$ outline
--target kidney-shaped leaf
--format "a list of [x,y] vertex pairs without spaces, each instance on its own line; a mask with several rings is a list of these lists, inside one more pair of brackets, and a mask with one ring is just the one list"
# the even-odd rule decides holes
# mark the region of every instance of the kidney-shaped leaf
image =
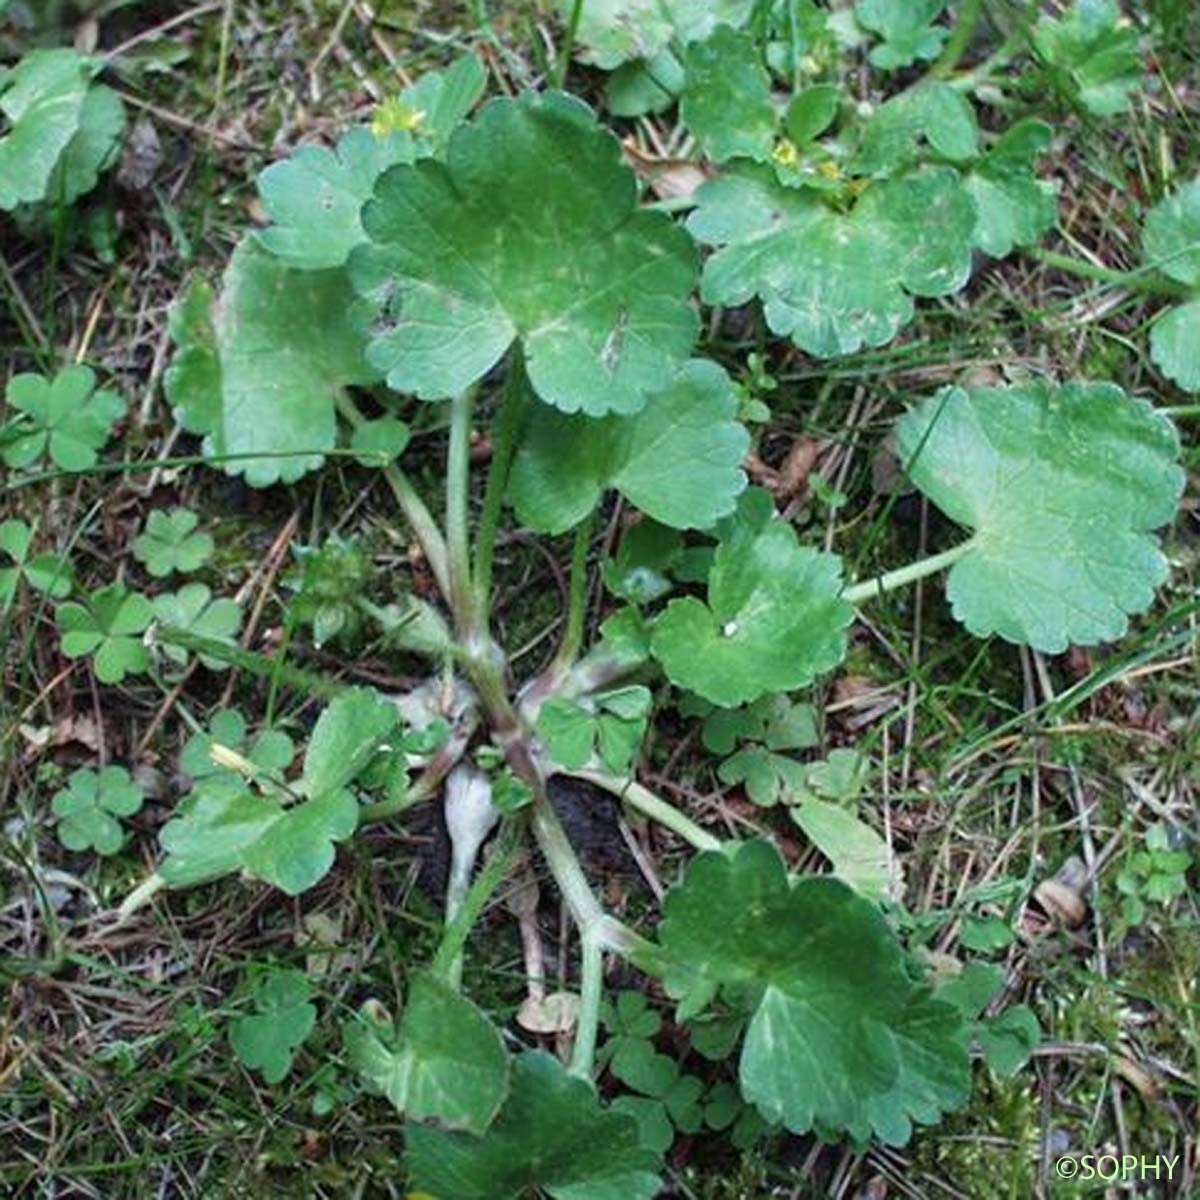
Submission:
[[208,789],[202,785],[184,801],[180,814],[161,829],[160,844],[167,853],[158,873],[169,886],[185,887],[211,880],[238,870],[276,886],[289,895],[297,895],[315,885],[332,868],[335,843],[351,837],[357,825],[358,803],[351,793],[342,789],[287,807],[272,796],[260,796],[247,789],[232,792],[224,788]]
[[839,663],[846,652],[846,629],[852,618],[852,608],[838,596],[842,588],[840,559],[798,544],[792,525],[772,518],[772,504],[763,492],[747,492],[736,514],[719,527],[720,538],[709,577],[707,605],[693,596],[672,600],[653,626],[652,651],[676,686],[692,690],[716,704],[732,707],[769,693],[800,688]]
[[630,1116],[602,1109],[591,1085],[570,1075],[556,1059],[542,1051],[522,1053],[513,1063],[511,1091],[501,1111],[482,1137],[413,1125],[406,1128],[406,1161],[414,1190],[457,1200],[516,1200],[538,1189],[556,1200],[648,1200],[658,1193],[660,1156],[640,1146],[637,1123]]
[[740,1056],[739,1075],[742,1094],[770,1120],[781,1121],[793,1132],[805,1133],[816,1124],[866,1139],[872,1132],[892,1145],[907,1142],[912,1122],[929,1123],[967,1101],[970,1077],[962,1021],[956,1009],[911,981],[904,967],[902,949],[877,907],[834,878],[812,876],[790,881],[777,849],[758,840],[732,850],[702,853],[690,863],[684,881],[667,894],[659,936],[670,961],[665,984],[685,1013],[696,1014],[722,988],[751,1001],[753,1013]]
[[288,268],[248,239],[233,254],[218,300],[204,281],[195,283],[173,311],[170,328],[178,350],[164,381],[167,394],[186,430],[205,435],[204,452],[229,474],[242,474],[253,487],[293,481],[322,464],[322,454],[334,446],[336,430],[335,400],[345,386],[370,384],[379,378],[364,358],[366,338],[351,318],[356,299],[343,270],[299,271]]
[[437,400],[459,393],[493,366],[517,338],[523,343],[531,385],[542,399],[566,412],[633,413],[691,350],[699,325],[688,298],[696,273],[696,253],[685,233],[661,213],[636,210],[636,177],[620,160],[620,146],[582,103],[559,93],[495,99],[451,137],[445,164],[431,160],[392,168],[380,179],[362,217],[371,242],[352,253],[351,266],[358,289],[385,304],[368,356],[395,390]]
[[1143,239],[1143,251],[1147,264],[1197,292],[1196,298],[1187,303],[1168,309],[1159,315],[1151,329],[1151,354],[1155,363],[1166,376],[1188,391],[1200,391],[1200,179],[1195,179],[1155,206],[1147,216]]
[[394,1031],[391,1020],[369,1001],[356,1020],[345,1027],[348,1060],[372,1088],[387,1097],[398,1110],[414,1121],[434,1120],[447,1127],[482,1134],[497,1113],[508,1090],[509,1064],[499,1032],[469,1000],[427,971],[413,975],[399,1030]]
[[732,169],[701,187],[688,228],[701,242],[720,247],[704,264],[702,297],[711,304],[742,305],[756,295],[764,302],[766,319],[774,333],[789,336],[810,355],[829,357],[885,344],[913,317],[913,296],[944,296],[959,290],[969,278],[976,208],[953,167],[937,167],[916,171],[870,186],[848,215],[834,210],[812,191],[783,187],[768,167],[750,164]]
[[1177,433],[1169,420],[1112,384],[1031,382],[1020,386],[974,390],[946,389],[903,417],[899,427],[900,450],[913,482],[950,517],[975,531],[968,548],[951,569],[946,588],[956,617],[978,636],[996,635],[1049,652],[1061,652],[1071,643],[1088,645],[1122,635],[1128,616],[1149,607],[1168,567],[1152,531],[1172,519],[1184,484]]
[[514,462],[510,486],[511,498],[522,522],[543,533],[562,533],[590,514],[606,488],[615,487],[635,506],[666,525],[676,528],[707,528],[732,511],[746,483],[741,464],[749,447],[749,435],[736,419],[739,399],[727,374],[716,364],[696,359],[685,366],[668,389],[651,396],[644,410],[631,417],[590,418],[553,413],[536,406]]
[[44,198],[56,164],[78,130],[92,68],[70,48],[29,51],[14,70],[0,71],[0,110],[12,126],[0,139],[0,211],[11,211],[21,203],[36,203]]

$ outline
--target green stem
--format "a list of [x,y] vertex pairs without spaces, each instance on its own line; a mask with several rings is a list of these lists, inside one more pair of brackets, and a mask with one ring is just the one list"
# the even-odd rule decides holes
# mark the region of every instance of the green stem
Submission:
[[592,1076],[603,984],[603,945],[595,930],[581,935],[580,954],[580,1004],[569,1072],[590,1082]]
[[[446,544],[441,531],[425,504],[401,469],[393,463],[384,469],[384,476],[420,545],[440,590],[448,600],[450,591]],[[350,397],[341,392],[336,401],[339,412],[355,429],[364,424],[366,419]]]
[[1127,290],[1175,298],[1189,296],[1189,290],[1182,285],[1150,274],[1155,268],[1149,266],[1130,272],[1105,267],[1037,246],[1025,248],[1026,253],[1048,267],[1089,280]]
[[699,851],[721,850],[723,842],[702,828],[673,806],[642,785],[631,779],[624,779],[597,771],[583,770],[569,773],[574,777],[588,781],[625,801],[632,807],[674,832]]
[[853,605],[857,605],[884,593],[904,586],[949,567],[967,554],[974,547],[974,539],[969,540],[949,550],[876,577],[846,587],[842,593],[842,598]]
[[555,63],[554,86],[562,90],[577,36],[583,9],[584,0],[574,0],[563,44]]
[[471,716],[457,729],[446,744],[429,760],[421,774],[413,784],[403,795],[364,806],[360,809],[359,824],[371,824],[387,819],[431,798],[436,794],[444,778],[462,758],[477,725],[477,720]]
[[469,542],[470,436],[474,394],[472,389],[467,389],[451,400],[451,420],[446,483],[446,512],[445,516],[449,582],[449,599],[459,637],[469,643],[476,627],[472,599]]
[[567,621],[562,640],[550,672],[556,677],[561,676],[574,664],[582,646],[587,595],[587,562],[594,517],[594,509],[575,529],[569,580]]
[[481,516],[477,530],[474,579],[476,622],[481,629],[488,626],[495,541],[508,481],[517,431],[523,406],[526,380],[521,348],[517,345],[512,352],[503,396],[493,433],[492,453]]
[[514,867],[521,854],[520,827],[516,821],[505,820],[496,839],[495,848],[487,857],[453,919],[447,924],[430,970],[457,989],[461,981],[462,952],[470,932],[492,895]]
[[532,805],[531,823],[533,831],[546,862],[582,936],[586,938],[605,918],[604,912],[589,885],[567,836],[544,791]]
[[983,0],[963,0],[952,31],[946,42],[941,54],[928,73],[928,77],[934,79],[943,79],[954,71],[969,46],[976,29],[983,15]]
[[337,682],[268,656],[219,640],[166,624],[157,624],[152,627],[152,638],[157,641],[210,657],[261,678],[278,680],[288,686],[321,700],[328,701],[347,689],[348,685]]

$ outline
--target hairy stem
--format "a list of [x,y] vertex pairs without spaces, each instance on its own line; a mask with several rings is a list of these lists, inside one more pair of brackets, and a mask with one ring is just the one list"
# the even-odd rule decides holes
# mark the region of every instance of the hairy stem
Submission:
[[627,802],[632,807],[675,833],[699,851],[719,850],[723,844],[721,840],[702,828],[679,810],[633,779],[626,779],[591,770],[582,770],[569,773],[574,777],[588,781]]
[[152,640],[165,644],[173,645],[197,654],[202,654],[261,678],[276,679],[290,687],[321,700],[329,701],[345,690],[348,686],[266,655],[237,646],[231,643],[197,634],[191,631],[165,624],[155,624],[150,633]]
[[857,605],[884,593],[904,586],[949,567],[967,554],[974,547],[974,539],[970,539],[951,549],[881,575],[846,587],[842,593],[842,598],[852,604]]
[[451,420],[446,481],[446,513],[445,517],[449,575],[449,599],[458,634],[465,641],[470,641],[475,630],[474,610],[472,600],[469,540],[470,441],[474,393],[472,389],[467,389],[451,400]]
[[[402,470],[393,463],[384,468],[384,477],[421,548],[442,594],[449,600],[449,577],[446,545],[441,531],[428,509]],[[350,397],[340,392],[336,401],[339,412],[355,429],[365,423],[366,419]]]
[[1131,291],[1176,298],[1183,297],[1189,294],[1188,289],[1182,285],[1153,274],[1154,266],[1148,266],[1130,272],[1104,267],[1072,256],[1035,246],[1026,248],[1025,252],[1048,267],[1086,279]]
[[983,0],[963,0],[951,33],[946,42],[941,54],[928,73],[930,78],[942,79],[953,72],[969,47],[984,10]]
[[508,481],[514,447],[525,396],[526,378],[522,354],[518,344],[513,349],[502,399],[493,432],[492,450],[482,512],[477,530],[474,578],[476,622],[481,629],[488,625],[495,541]]

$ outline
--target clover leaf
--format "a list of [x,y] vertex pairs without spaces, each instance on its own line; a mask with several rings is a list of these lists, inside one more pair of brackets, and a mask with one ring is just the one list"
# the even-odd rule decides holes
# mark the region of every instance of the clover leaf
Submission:
[[836,557],[798,544],[793,526],[774,518],[770,497],[758,490],[746,493],[736,515],[718,528],[719,542],[709,577],[707,604],[694,597],[674,598],[654,624],[651,650],[675,685],[692,690],[719,706],[736,706],[769,693],[800,688],[841,661],[846,651],[846,631],[853,611],[841,598],[840,562]]
[[134,556],[145,565],[149,573],[156,578],[168,576],[173,572],[190,573],[202,566],[214,553],[214,541],[210,534],[196,531],[199,519],[196,513],[184,508],[177,508],[169,512],[157,509],[150,512],[143,533],[134,540],[132,547]]
[[87,769],[76,770],[70,775],[66,788],[56,793],[51,802],[52,811],[58,820],[57,835],[63,846],[72,851],[92,849],[104,856],[115,854],[124,843],[124,831],[118,818],[132,816],[141,809],[144,797],[126,769],[118,766],[107,766],[98,772]]
[[724,783],[731,785],[743,784],[747,795],[756,806],[769,807],[781,802],[788,802],[802,787],[805,769],[803,764],[785,755],[774,752],[761,745],[749,745],[739,750],[723,761],[718,768],[718,778]]
[[775,141],[776,113],[771,98],[770,81],[753,38],[722,24],[707,41],[690,44],[685,55],[686,84],[680,100],[681,117],[714,163],[739,156],[764,161],[769,158]]
[[356,324],[354,295],[344,270],[298,271],[288,268],[247,238],[236,250],[226,271],[219,300],[205,281],[196,281],[172,310],[170,328],[177,350],[163,384],[178,419],[189,432],[204,435],[204,455],[231,475],[243,475],[252,487],[294,481],[319,466],[336,441],[336,402],[346,387],[374,383],[379,376],[364,360],[366,337]]
[[296,1052],[315,1027],[317,1010],[311,1002],[312,988],[304,972],[292,969],[275,969],[263,974],[254,990],[253,1001],[256,1012],[239,1018],[230,1026],[230,1043],[239,1060],[249,1069],[261,1072],[265,1082],[272,1084],[282,1081],[290,1071]]
[[279,775],[289,766],[294,755],[294,746],[290,736],[279,730],[265,730],[250,739],[244,717],[238,709],[226,709],[216,712],[209,722],[207,730],[195,733],[184,746],[180,756],[179,768],[197,784],[203,783],[208,790],[219,780],[234,791],[242,791],[242,780],[236,771],[214,759],[212,753],[214,744],[236,753],[253,767],[269,774]]
[[1151,327],[1151,356],[1163,374],[1188,391],[1200,391],[1200,179],[1195,179],[1155,206],[1147,216],[1143,237],[1143,254],[1147,263],[1193,291],[1194,299],[1162,312]]
[[225,776],[201,781],[160,834],[160,843],[167,854],[158,871],[169,886],[191,886],[238,870],[271,883],[290,895],[297,895],[318,883],[333,865],[334,844],[351,837],[358,823],[358,803],[348,786],[364,770],[399,722],[396,708],[366,689],[352,689],[338,696],[323,711],[312,731],[300,779],[287,798],[307,797],[300,802],[285,806],[276,789],[258,795],[248,786],[233,789]]
[[910,65],[916,61],[929,61],[937,56],[948,33],[945,27],[932,25],[945,7],[945,0],[857,0],[854,11],[858,23],[885,39],[872,50],[868,58],[873,65],[885,70],[896,70]]
[[1129,94],[1141,85],[1141,68],[1137,31],[1123,15],[1116,0],[1078,0],[1062,17],[1041,16],[1033,31],[1033,45],[1038,55],[1056,74],[1051,77],[1062,81],[1069,96],[1093,115],[1101,117],[1116,115],[1128,110]]
[[76,132],[87,93],[91,69],[72,49],[30,50],[15,68],[0,72],[0,110],[12,126],[0,140],[0,211],[13,211],[20,203],[36,203],[44,198],[55,166]]
[[556,1200],[648,1200],[658,1193],[660,1157],[639,1145],[637,1123],[629,1116],[602,1108],[591,1085],[570,1075],[555,1057],[540,1051],[527,1051],[513,1061],[510,1093],[499,1114],[481,1137],[416,1125],[407,1127],[405,1160],[414,1190],[461,1200],[516,1200],[537,1188]]
[[367,356],[393,389],[431,400],[456,395],[488,371],[516,339],[523,346],[530,382],[541,399],[565,412],[635,413],[693,347],[698,319],[687,299],[696,273],[696,250],[665,214],[636,209],[637,187],[633,171],[621,163],[619,142],[598,126],[588,106],[560,93],[519,97],[494,99],[451,137],[445,164],[432,160],[393,167],[380,180],[362,215],[371,243],[353,251],[350,268],[360,291],[385,305]]
[[140,593],[130,591],[121,584],[112,584],[91,594],[84,603],[67,602],[56,609],[56,622],[62,634],[61,644],[63,653],[70,658],[92,656],[96,679],[104,683],[119,683],[129,674],[143,673],[150,667],[150,655],[140,637],[153,618],[154,610],[150,600]]
[[763,301],[768,326],[812,355],[826,358],[886,344],[913,315],[913,296],[944,296],[959,290],[969,279],[976,207],[952,167],[929,167],[871,185],[848,213],[836,212],[815,192],[780,185],[769,168],[750,163],[736,165],[700,188],[688,228],[700,241],[720,248],[704,264],[701,296],[710,304],[739,305],[756,295]]
[[645,408],[634,416],[596,419],[534,410],[514,462],[510,484],[511,499],[522,522],[544,533],[561,533],[590,515],[606,488],[615,487],[632,503],[662,524],[678,528],[707,528],[731,512],[746,483],[741,464],[749,448],[749,435],[737,420],[738,396],[726,373],[715,364],[695,359],[684,367],[669,387],[651,395]]
[[24,521],[13,519],[0,523],[0,549],[14,564],[10,567],[0,568],[0,613],[10,607],[14,600],[22,580],[35,589],[55,599],[61,599],[70,594],[73,584],[73,567],[69,560],[48,552],[29,557],[35,534]]
[[492,1122],[508,1093],[509,1064],[500,1033],[474,1004],[433,974],[423,971],[412,974],[398,1031],[380,1005],[367,1001],[355,1020],[343,1028],[348,1062],[374,1091],[381,1093],[412,1122],[433,1120],[444,1127],[482,1134]]
[[978,217],[973,244],[993,257],[1004,257],[1015,247],[1031,245],[1056,223],[1057,215],[1057,188],[1052,182],[1039,179],[1034,172],[1038,158],[1050,147],[1053,137],[1051,127],[1042,121],[1027,119],[1016,123],[1002,133],[987,152],[964,176],[964,186],[975,202]]
[[578,770],[588,765],[596,754],[607,770],[620,774],[628,771],[644,738],[651,701],[649,689],[639,685],[632,685],[574,700],[554,696],[539,709],[536,729],[553,761],[567,770]]
[[741,1092],[769,1121],[782,1121],[791,1132],[805,1133],[816,1125],[864,1139],[873,1132],[888,1144],[904,1144],[914,1122],[929,1123],[967,1101],[970,1076],[961,1018],[954,1006],[936,999],[909,978],[902,949],[878,908],[834,878],[813,876],[790,881],[778,850],[758,840],[728,851],[704,852],[691,861],[682,883],[667,892],[659,934],[669,964],[664,986],[681,1004],[681,1015],[698,1012],[720,991],[749,998],[752,1013],[738,1064]]
[[1172,519],[1185,480],[1177,461],[1180,443],[1172,423],[1146,403],[1109,384],[1032,382],[1020,387],[943,390],[904,417],[898,428],[901,455],[915,484],[948,516],[975,531],[950,571],[947,590],[955,616],[978,636],[996,635],[1052,653],[1117,637],[1127,628],[1127,616],[1149,607],[1168,567],[1152,531]]
[[47,453],[55,465],[65,471],[83,471],[95,465],[99,451],[107,441],[116,422],[125,412],[125,402],[115,393],[105,390],[95,391],[95,373],[87,366],[77,365],[63,369],[52,381],[39,375],[28,373],[15,375],[9,380],[6,391],[6,402],[22,414],[3,445],[2,456],[8,466],[18,468],[30,466]]
[[[159,622],[206,638],[232,645],[241,626],[242,610],[234,600],[227,598],[213,598],[211,591],[205,584],[192,582],[185,585],[176,593],[159,595],[153,600],[154,615]],[[187,662],[189,653],[185,648],[164,642],[160,647],[167,657],[182,665]],[[216,671],[228,669],[230,663],[208,654],[200,654],[197,659],[208,669]]]

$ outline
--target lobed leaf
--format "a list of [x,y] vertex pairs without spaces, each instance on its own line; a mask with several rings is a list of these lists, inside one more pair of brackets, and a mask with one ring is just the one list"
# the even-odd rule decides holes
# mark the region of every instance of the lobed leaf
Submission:
[[633,413],[690,352],[699,326],[688,298],[696,273],[696,252],[685,234],[661,213],[636,210],[636,177],[620,160],[620,146],[583,103],[560,93],[525,94],[518,99],[496,98],[451,137],[445,164],[430,160],[390,169],[380,180],[362,218],[371,242],[353,253],[350,266],[359,290],[384,305],[367,357],[393,389],[433,401],[459,393],[493,367],[515,340],[523,346],[530,382],[541,399],[565,412]]
[[170,511],[155,509],[148,515],[143,532],[133,541],[132,549],[135,557],[146,566],[147,571],[156,578],[162,578],[176,572],[186,574],[195,571],[211,558],[215,547],[212,536],[205,532],[196,532],[199,519],[196,513],[184,508],[176,508]]
[[522,522],[543,533],[562,533],[590,515],[606,489],[615,488],[636,506],[659,522],[677,528],[707,528],[732,511],[746,483],[741,464],[749,448],[749,435],[737,421],[738,395],[725,372],[714,363],[695,359],[683,367],[671,385],[649,397],[646,407],[634,416],[599,419],[533,410],[512,467],[509,496]]
[[499,1114],[482,1136],[445,1132],[424,1126],[407,1127],[405,1160],[414,1190],[461,1200],[514,1200],[537,1188],[556,1200],[648,1200],[658,1193],[660,1156],[640,1146],[636,1121],[624,1114],[602,1109],[591,1085],[570,1075],[554,1057],[541,1051],[526,1051],[513,1060],[511,1090]]
[[780,1121],[792,1132],[805,1133],[817,1125],[865,1139],[873,1133],[891,1145],[907,1142],[913,1122],[930,1123],[967,1101],[970,1075],[962,1021],[956,1009],[909,980],[901,947],[877,907],[832,877],[789,878],[777,849],[762,841],[697,856],[689,865],[683,883],[668,891],[659,935],[669,963],[664,985],[686,1014],[700,1011],[720,990],[749,999],[752,1014],[738,1063],[741,1092],[770,1121]]
[[1057,189],[1053,183],[1038,178],[1035,173],[1038,158],[1051,146],[1053,135],[1050,126],[1040,121],[1028,119],[1018,122],[1002,133],[990,149],[964,176],[964,186],[975,202],[977,217],[974,245],[993,257],[1004,257],[1016,247],[1032,245],[1055,224],[1057,217]]
[[719,541],[708,582],[707,604],[693,597],[672,600],[653,625],[652,650],[674,685],[689,689],[718,705],[735,706],[767,694],[802,687],[839,663],[846,653],[846,630],[854,611],[841,598],[841,562],[835,557],[798,544],[793,526],[774,519],[773,507],[767,494],[753,490],[744,496],[735,515],[718,528]]
[[178,350],[165,378],[165,393],[187,431],[205,436],[204,454],[229,474],[242,475],[254,487],[293,481],[322,464],[324,453],[335,446],[337,400],[347,386],[375,383],[379,376],[364,358],[366,334],[355,325],[355,298],[344,270],[298,271],[286,267],[248,238],[238,247],[225,273],[221,294],[215,301],[209,284],[197,281],[172,310],[171,333]]
[[1073,98],[1094,116],[1111,116],[1127,111],[1130,93],[1141,85],[1142,74],[1137,31],[1123,15],[1116,0],[1075,0],[1074,5],[1060,17],[1041,16],[1032,32],[1033,45],[1039,56],[1066,80]]
[[62,635],[61,642],[62,652],[69,658],[92,657],[96,679],[104,683],[119,683],[129,674],[143,673],[150,667],[150,655],[140,637],[154,617],[153,603],[142,594],[130,591],[120,584],[111,584],[88,597],[85,603],[67,602],[56,609],[56,622]]
[[721,24],[708,40],[688,46],[684,59],[686,82],[680,101],[680,115],[712,162],[721,162],[738,156],[763,161],[769,158],[775,142],[776,113],[771,98],[770,79],[764,67],[754,38]]
[[952,387],[932,397],[903,418],[898,428],[900,451],[914,483],[949,517],[975,531],[967,550],[951,569],[946,589],[956,617],[978,636],[996,635],[1052,653],[1121,636],[1129,615],[1148,608],[1168,566],[1152,531],[1172,519],[1184,484],[1177,433],[1168,419],[1112,384],[1033,382],[1020,386],[966,390]]
[[12,127],[0,139],[0,211],[13,211],[20,203],[35,203],[45,198],[55,167],[79,127],[91,75],[91,68],[73,49],[32,49],[14,69],[0,73],[0,109]]
[[697,194],[698,206],[687,225],[700,242],[719,247],[703,266],[702,297],[709,304],[740,305],[757,296],[762,300],[769,327],[817,357],[831,357],[887,343],[913,315],[913,296],[944,296],[959,290],[969,278],[976,219],[975,206],[952,167],[929,167],[871,185],[848,214],[833,210],[814,192],[784,187],[767,167],[740,163],[703,186]]
[[346,1024],[345,1035],[348,1061],[373,1089],[384,1095],[411,1121],[435,1121],[447,1128],[482,1134],[496,1116],[508,1092],[509,1064],[500,1033],[472,1003],[434,975],[423,970],[412,975],[406,1003],[398,1031],[394,1031],[390,1020],[368,1001],[355,1022]]
[[35,534],[23,520],[12,519],[0,523],[0,548],[14,564],[10,567],[0,568],[0,613],[13,603],[22,580],[38,591],[55,599],[61,599],[70,594],[73,586],[74,572],[70,560],[51,553],[30,555]]
[[1200,391],[1200,180],[1196,178],[1156,205],[1147,215],[1143,237],[1143,256],[1147,263],[1193,291],[1196,297],[1188,302],[1165,310],[1156,318],[1151,328],[1151,357],[1163,373],[1186,391]]
[[268,1084],[279,1083],[289,1072],[296,1052],[315,1027],[317,1011],[311,1001],[311,986],[302,971],[276,968],[264,976],[254,994],[255,1013],[240,1017],[230,1026],[230,1043],[239,1060],[250,1069],[259,1071]]
[[15,374],[9,379],[6,389],[6,402],[21,414],[3,445],[2,456],[8,467],[27,468],[47,454],[54,464],[65,471],[85,471],[96,464],[99,451],[109,439],[113,427],[125,412],[125,402],[114,392],[95,389],[95,374],[88,366],[76,365],[62,369],[52,380],[30,373]]
[[857,0],[854,10],[856,18],[861,25],[879,35],[884,41],[873,49],[869,56],[871,64],[885,70],[894,70],[909,66],[916,61],[929,61],[936,58],[948,33],[945,27],[932,24],[945,8],[945,0]]
[[103,856],[115,854],[123,844],[126,836],[118,818],[135,815],[142,807],[143,795],[126,770],[118,766],[107,766],[97,772],[86,769],[75,770],[69,778],[67,787],[57,792],[51,801],[51,808],[58,821],[57,832],[60,841],[68,850],[79,851],[90,849]]

